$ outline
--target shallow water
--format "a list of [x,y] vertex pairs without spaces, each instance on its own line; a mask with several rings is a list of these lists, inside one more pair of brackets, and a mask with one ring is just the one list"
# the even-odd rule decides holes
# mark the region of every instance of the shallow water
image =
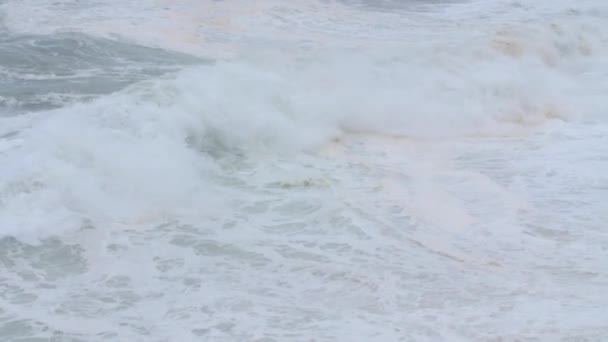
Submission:
[[371,341],[555,341],[600,341],[608,337],[608,230],[608,133],[607,108],[608,6],[600,1],[352,1],[307,3],[194,1],[91,2],[26,0],[18,2],[1,1],[0,62],[0,338],[9,341]]

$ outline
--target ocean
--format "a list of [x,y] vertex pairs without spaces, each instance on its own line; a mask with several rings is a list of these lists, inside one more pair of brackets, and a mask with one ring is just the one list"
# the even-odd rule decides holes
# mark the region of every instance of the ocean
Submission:
[[0,0],[0,341],[608,341],[608,2],[601,0],[311,0],[303,1],[121,0]]

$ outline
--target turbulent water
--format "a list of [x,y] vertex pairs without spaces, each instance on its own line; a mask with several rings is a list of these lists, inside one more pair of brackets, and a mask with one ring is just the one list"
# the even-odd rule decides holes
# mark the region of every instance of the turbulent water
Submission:
[[608,3],[604,0],[458,0],[238,1],[173,0],[0,0],[0,341],[608,341]]

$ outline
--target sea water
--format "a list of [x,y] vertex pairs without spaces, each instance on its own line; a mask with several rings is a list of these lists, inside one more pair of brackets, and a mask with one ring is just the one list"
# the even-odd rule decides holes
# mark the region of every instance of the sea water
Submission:
[[608,5],[604,0],[448,0],[242,1],[148,0],[1,0],[0,5],[0,341],[602,341],[608,339]]

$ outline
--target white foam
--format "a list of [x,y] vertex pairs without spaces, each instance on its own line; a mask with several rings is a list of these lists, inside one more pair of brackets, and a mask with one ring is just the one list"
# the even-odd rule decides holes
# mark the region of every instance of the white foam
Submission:
[[[466,34],[467,44],[451,41],[452,36],[411,44],[407,51],[391,42],[381,50],[366,51],[355,55],[342,49],[319,48],[314,56],[302,56],[298,62],[293,61],[292,51],[282,52],[273,49],[250,57],[186,69],[174,77],[140,84],[120,93],[89,103],[49,112],[22,135],[23,147],[4,152],[2,164],[15,166],[4,170],[4,188],[25,187],[24,193],[5,195],[4,226],[28,227],[28,222],[10,223],[15,212],[22,212],[19,217],[46,221],[31,212],[36,208],[57,213],[58,208],[85,218],[107,216],[112,220],[136,219],[161,208],[178,207],[206,185],[203,171],[212,166],[197,149],[208,151],[223,148],[278,152],[312,150],[345,133],[373,133],[427,139],[452,139],[466,137],[523,135],[553,120],[575,121],[601,118],[597,106],[602,103],[604,79],[590,73],[607,53],[600,44],[603,32],[590,32],[576,22],[564,24],[522,24],[516,28],[475,37]],[[551,39],[553,43],[530,45],[540,37]],[[579,32],[564,33],[560,25]],[[22,202],[24,206],[21,210],[14,206]]]
[[[88,10],[66,0],[42,7],[39,1],[26,0],[3,5],[9,30],[39,34],[68,29],[121,38],[201,55],[224,58],[214,64],[187,68],[174,75],[144,82],[94,101],[31,115],[0,119],[0,235],[31,239],[56,236],[84,247],[88,271],[68,277],[41,300],[25,305],[3,305],[11,299],[3,297],[0,303],[12,316],[33,318],[69,333],[91,336],[114,331],[122,338],[138,340],[145,332],[159,339],[191,339],[200,333],[209,338],[251,340],[258,338],[369,339],[464,340],[546,338],[592,338],[606,333],[605,317],[606,251],[606,99],[606,4],[596,1],[538,1],[531,3],[492,0],[456,3],[413,12],[376,11],[333,2],[129,2],[99,1]],[[37,294],[36,282],[26,282],[11,272],[6,280]],[[108,284],[116,277],[124,279],[123,292]]]

